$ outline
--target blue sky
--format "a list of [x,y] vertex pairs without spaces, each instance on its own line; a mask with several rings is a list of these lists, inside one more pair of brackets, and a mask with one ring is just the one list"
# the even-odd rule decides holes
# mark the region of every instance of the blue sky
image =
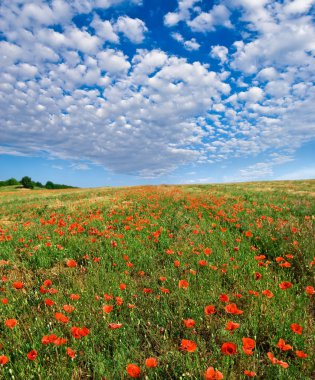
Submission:
[[134,185],[139,184],[231,182],[258,180],[315,178],[315,86],[315,31],[314,20],[315,0],[223,0],[219,1],[191,0],[50,0],[3,0],[0,7],[0,180],[27,175],[44,183],[48,180],[81,187]]

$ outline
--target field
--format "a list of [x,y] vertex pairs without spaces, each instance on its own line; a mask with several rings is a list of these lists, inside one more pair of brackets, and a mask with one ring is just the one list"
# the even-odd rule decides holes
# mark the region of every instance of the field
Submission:
[[315,379],[314,352],[315,343],[314,324],[315,298],[314,281],[315,257],[315,180],[217,185],[171,186],[57,190],[5,190],[0,192],[0,379],[103,379],[112,380],[136,378],[145,379],[281,379]]

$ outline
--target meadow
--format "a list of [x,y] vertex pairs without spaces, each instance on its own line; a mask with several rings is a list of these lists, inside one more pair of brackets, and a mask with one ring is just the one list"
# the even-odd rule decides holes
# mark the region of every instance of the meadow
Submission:
[[13,190],[9,187],[0,191],[0,379],[89,379],[112,380],[138,378],[143,379],[279,379],[310,380],[315,378],[314,351],[315,344],[314,323],[315,299],[314,279],[315,259],[315,180],[213,185],[155,186],[115,188],[48,190]]

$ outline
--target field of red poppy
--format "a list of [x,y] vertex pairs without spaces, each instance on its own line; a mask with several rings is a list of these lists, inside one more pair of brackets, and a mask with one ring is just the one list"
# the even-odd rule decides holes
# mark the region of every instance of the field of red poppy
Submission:
[[170,186],[30,191],[1,191],[0,196],[0,379],[104,379],[111,380],[135,378],[144,379],[293,379],[310,380],[315,378],[314,353],[314,321],[315,299],[314,279],[315,259],[315,180],[221,185]]

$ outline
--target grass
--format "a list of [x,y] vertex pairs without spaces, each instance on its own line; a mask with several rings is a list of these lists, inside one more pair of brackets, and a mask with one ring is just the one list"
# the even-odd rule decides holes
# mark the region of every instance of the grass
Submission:
[[[312,379],[315,373],[314,360],[314,255],[315,181],[285,181],[279,182],[210,185],[85,189],[22,191],[0,191],[0,361],[0,379],[129,379],[133,374],[126,371],[128,364],[135,364],[133,376],[140,370],[139,379],[203,379],[209,366],[222,373],[225,379],[246,379],[244,371],[255,372],[255,379]],[[235,303],[242,314],[227,313],[226,306]],[[243,338],[251,338],[252,350],[243,351]],[[157,367],[145,366],[145,360],[152,357],[157,360]],[[240,326],[232,332],[227,329],[227,322],[235,322]],[[231,355],[222,352],[225,343],[230,343]],[[185,340],[191,341],[191,350],[184,347]],[[213,313],[206,314],[206,306],[212,306]],[[8,320],[16,320],[15,326],[8,326]],[[302,332],[296,330],[292,324],[302,326]],[[189,319],[192,326],[187,328],[184,321]],[[16,290],[16,281],[24,285]]]

